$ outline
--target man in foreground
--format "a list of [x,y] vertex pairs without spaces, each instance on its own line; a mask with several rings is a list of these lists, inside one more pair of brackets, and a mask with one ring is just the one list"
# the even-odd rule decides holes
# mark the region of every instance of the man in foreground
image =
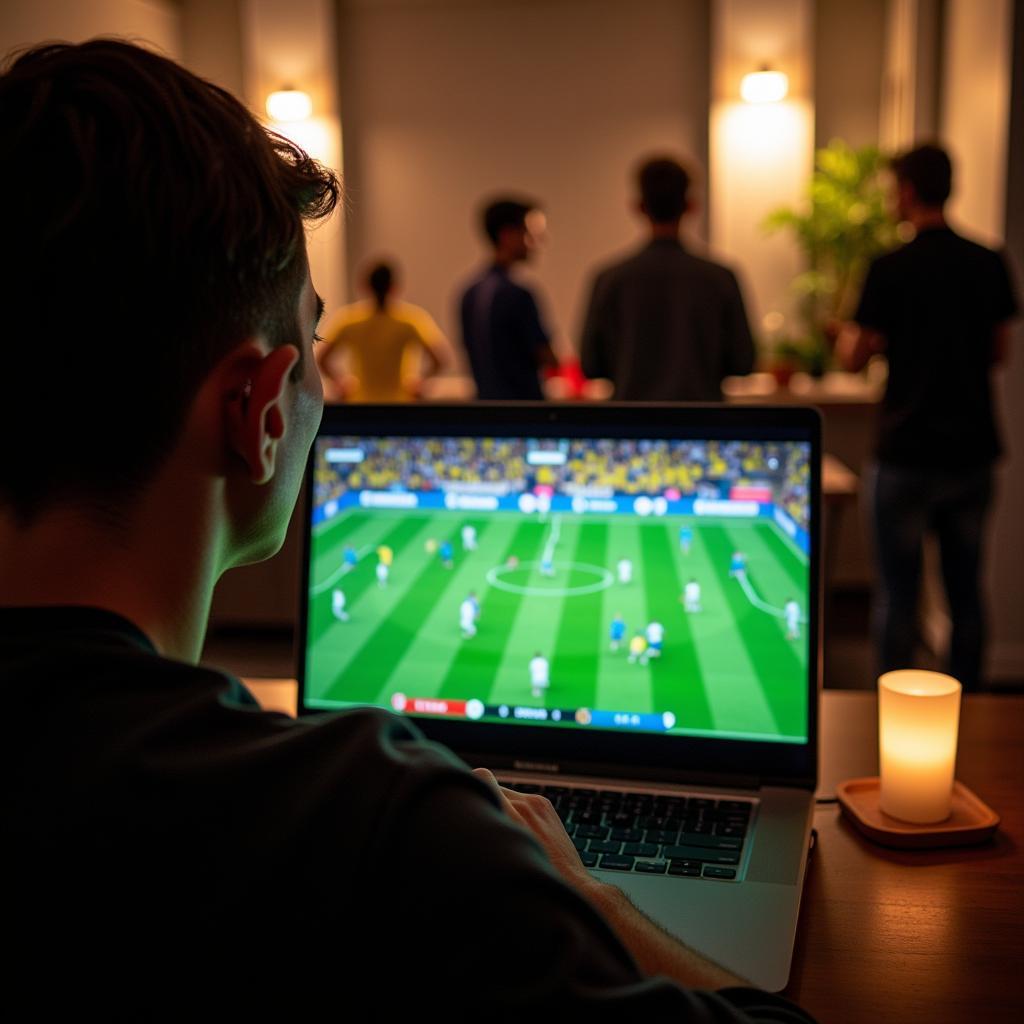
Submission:
[[726,376],[748,374],[753,368],[755,351],[739,287],[733,271],[688,252],[679,240],[682,217],[694,207],[688,195],[690,179],[686,170],[672,158],[652,158],[643,163],[637,172],[638,211],[648,224],[649,240],[640,251],[598,272],[594,281],[581,339],[581,366],[587,377],[611,379],[616,399],[630,401],[718,401],[722,399],[721,382]]
[[527,202],[511,198],[498,198],[489,203],[483,211],[481,226],[492,251],[492,261],[466,288],[461,297],[459,315],[463,337],[479,400],[538,400],[543,398],[540,382],[541,369],[557,367],[557,361],[550,344],[550,337],[542,322],[535,298],[528,288],[512,279],[510,272],[516,264],[529,261],[537,244],[529,221],[540,213]]
[[952,189],[952,165],[946,152],[937,146],[925,144],[894,160],[897,216],[915,229],[912,242],[875,260],[869,270],[855,318],[840,334],[836,351],[845,369],[859,371],[875,353],[884,353],[889,365],[875,452],[876,461],[867,474],[879,580],[872,622],[880,672],[916,665],[917,615],[924,536],[934,530],[940,546],[943,577],[953,625],[946,669],[970,691],[981,685],[985,629],[981,576],[984,531],[992,496],[994,464],[1001,450],[992,392],[992,373],[1007,356],[1009,322],[1018,308],[1002,256],[955,233],[946,222],[945,205]]
[[45,47],[23,55],[0,76],[2,199],[7,246],[18,256],[3,279],[7,424],[0,437],[0,662],[7,703],[5,923],[14,943],[8,958],[8,1003],[30,994],[35,1016],[47,1017],[55,1004],[103,1008],[106,1019],[264,1015],[293,1020],[319,1014],[390,1020],[414,1007],[455,1017],[568,1018],[722,1021],[807,1019],[791,1005],[751,989],[654,928],[614,889],[589,876],[546,799],[505,792],[391,714],[370,708],[299,723],[258,709],[237,680],[197,665],[213,586],[227,568],[270,556],[281,545],[323,402],[312,349],[320,308],[307,268],[302,221],[329,215],[339,197],[336,179],[290,143],[264,131],[232,97],[155,54],[115,41]]

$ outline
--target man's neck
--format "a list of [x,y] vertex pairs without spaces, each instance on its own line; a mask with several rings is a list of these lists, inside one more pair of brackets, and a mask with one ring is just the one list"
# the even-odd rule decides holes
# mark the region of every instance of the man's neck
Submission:
[[916,233],[935,228],[945,228],[947,224],[944,212],[944,207],[933,207],[915,206],[909,212],[908,219]]
[[29,527],[17,527],[10,518],[0,514],[0,607],[76,605],[101,608],[121,614],[144,632],[160,653],[190,662],[198,661],[205,634],[213,589],[219,572],[216,540],[204,524],[205,517],[181,495],[177,501],[158,502],[152,496],[117,526],[85,511],[65,508],[39,516]]
[[650,221],[650,236],[652,240],[666,240],[679,241],[680,235],[680,220],[661,223]]

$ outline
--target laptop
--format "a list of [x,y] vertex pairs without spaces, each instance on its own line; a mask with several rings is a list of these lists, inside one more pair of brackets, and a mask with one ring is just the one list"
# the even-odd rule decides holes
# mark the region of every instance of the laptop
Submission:
[[489,766],[504,784],[551,798],[583,859],[595,875],[622,888],[641,910],[691,947],[762,988],[778,992],[788,980],[808,853],[817,769],[820,656],[820,424],[814,409],[662,405],[481,404],[453,406],[328,406],[309,458],[298,663],[300,714],[374,704],[411,717],[427,736],[447,745],[472,766]]

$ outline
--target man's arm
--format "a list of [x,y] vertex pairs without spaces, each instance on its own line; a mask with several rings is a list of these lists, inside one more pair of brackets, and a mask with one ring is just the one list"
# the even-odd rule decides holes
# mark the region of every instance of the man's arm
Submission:
[[1007,363],[1009,356],[1009,345],[1011,330],[1010,321],[1005,321],[996,325],[993,333],[992,366],[1003,366]]
[[559,362],[551,346],[550,336],[543,324],[535,297],[529,291],[524,289],[523,316],[523,333],[528,344],[532,345],[539,369],[557,369]]
[[848,372],[858,372],[864,368],[872,356],[885,351],[885,338],[880,332],[853,322],[847,322],[842,325],[836,343],[835,354],[842,368]]
[[541,796],[522,794],[502,788],[487,769],[476,769],[475,773],[497,789],[506,813],[535,836],[547,853],[553,865],[563,878],[603,914],[644,973],[653,976],[667,976],[688,988],[717,989],[750,985],[683,945],[640,912],[619,889],[598,881],[587,871],[550,801]]
[[609,378],[611,372],[607,354],[607,348],[604,328],[603,299],[603,277],[598,275],[593,284],[582,333],[580,347],[580,356],[581,368],[585,376],[591,378]]
[[756,356],[756,351],[738,280],[730,271],[730,288],[725,323],[725,356],[724,375],[747,375],[753,370]]

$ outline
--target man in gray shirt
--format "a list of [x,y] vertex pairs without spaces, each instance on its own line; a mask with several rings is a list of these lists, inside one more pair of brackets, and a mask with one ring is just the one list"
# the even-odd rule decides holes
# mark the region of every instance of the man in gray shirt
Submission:
[[581,365],[586,376],[612,379],[615,399],[638,401],[717,401],[722,399],[721,382],[725,376],[747,374],[753,369],[755,350],[737,279],[731,270],[686,251],[679,238],[681,217],[693,207],[687,196],[689,174],[679,163],[667,157],[644,161],[637,175],[640,196],[637,208],[650,225],[650,240],[637,253],[600,271],[595,278],[582,336]]

